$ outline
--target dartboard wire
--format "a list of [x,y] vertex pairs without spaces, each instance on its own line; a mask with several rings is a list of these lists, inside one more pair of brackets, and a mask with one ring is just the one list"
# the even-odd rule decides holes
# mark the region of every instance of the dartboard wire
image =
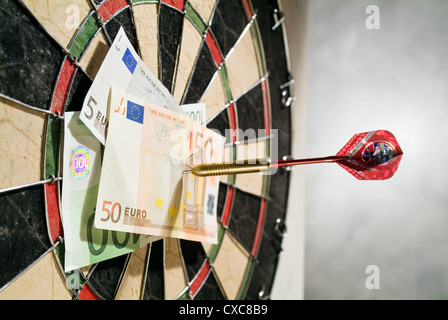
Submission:
[[177,244],[179,252],[180,258],[182,265],[182,270],[187,283],[185,287],[178,295],[175,299],[176,300],[180,299],[180,298],[186,294],[191,298],[190,292],[189,277],[187,271],[187,267],[184,258],[180,241],[180,239],[177,239]]
[[2,287],[0,289],[0,293],[4,290],[16,280],[29,270],[35,265],[49,253],[52,251],[63,242],[62,238],[60,236],[59,239],[49,248],[40,256],[35,260],[19,273],[17,274],[11,279]]
[[126,260],[124,264],[123,268],[118,280],[114,293],[112,297],[112,300],[115,300],[120,289],[127,271],[131,260],[133,255],[133,252],[131,252],[127,254]]
[[147,276],[149,265],[150,255],[152,243],[148,243],[147,247],[143,271],[142,283],[141,284],[140,300],[143,300],[144,298],[145,290],[146,286]]
[[39,107],[30,105],[2,93],[0,93],[0,98],[2,98],[9,101],[17,104],[27,109],[35,111],[40,112],[46,115],[54,118],[63,119],[63,118],[60,114],[56,113],[53,113],[51,110],[43,109]]
[[[100,26],[101,29],[109,45],[109,47],[112,46],[112,42],[113,42],[105,26],[105,24],[101,15],[99,11],[99,8],[104,2],[98,5],[93,1],[95,0],[90,0],[90,2],[93,7],[93,9],[95,13],[97,22],[99,22]],[[120,10],[114,13],[114,16],[118,14],[123,10],[125,9],[125,7]],[[107,20],[109,21],[114,17],[112,16]],[[91,40],[95,38],[95,35]],[[85,52],[85,51],[86,50],[82,51]]]
[[61,175],[60,177],[58,177],[52,176],[51,178],[34,182],[29,183],[21,185],[0,189],[0,194],[6,193],[30,187],[47,184],[49,183],[53,183],[57,181],[61,181],[62,179]]
[[[250,92],[257,87],[257,86],[266,81],[269,76],[269,73],[266,73],[263,77],[259,79],[237,97],[232,99],[225,104],[219,111],[215,113],[215,115],[210,118],[206,121],[206,124],[208,124],[216,118],[219,114],[225,110],[230,106],[235,103],[241,98]],[[238,143],[238,140],[237,142],[234,143]]]

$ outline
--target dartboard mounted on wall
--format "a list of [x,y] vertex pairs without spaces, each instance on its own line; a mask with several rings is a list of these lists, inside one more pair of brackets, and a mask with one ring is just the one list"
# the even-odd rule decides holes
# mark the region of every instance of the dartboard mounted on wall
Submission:
[[[88,90],[118,30],[122,27],[135,49],[149,68],[171,92],[179,104],[205,102],[207,107],[207,127],[219,130],[223,135],[227,128],[233,133],[226,149],[232,159],[240,159],[252,147],[268,156],[272,129],[277,129],[278,153],[279,158],[289,155],[291,143],[290,82],[287,48],[281,10],[277,1],[253,0],[158,0],[76,0],[70,1],[4,0],[0,8],[0,153],[2,164],[0,168],[0,299],[268,299],[275,276],[283,236],[289,185],[289,171],[283,170],[271,176],[255,174],[223,177],[220,182],[218,204],[218,244],[209,245],[198,242],[167,238],[155,242],[132,253],[98,263],[71,273],[63,272],[64,234],[61,218],[61,192],[63,185],[61,162],[63,146],[62,131],[65,111],[79,111]],[[236,133],[249,128],[264,129],[265,135],[250,141]]]

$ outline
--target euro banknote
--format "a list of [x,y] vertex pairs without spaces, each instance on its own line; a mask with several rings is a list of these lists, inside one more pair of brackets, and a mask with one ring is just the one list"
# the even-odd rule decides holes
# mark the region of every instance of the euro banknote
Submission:
[[213,243],[217,242],[217,216],[216,212],[219,183],[219,177],[198,177],[183,171],[198,163],[221,161],[224,144],[224,137],[200,124],[184,114],[177,113],[136,97],[117,88],[111,88],[108,137],[106,142],[94,223],[96,228],[157,236],[178,238]]
[[101,144],[79,118],[79,112],[66,112],[64,118],[63,184],[62,193],[62,217],[64,232],[65,256],[64,268],[66,272],[121,255],[135,250],[159,238],[135,234],[104,230],[100,230],[93,227],[101,169]]
[[178,105],[169,92],[157,78],[146,66],[134,49],[129,40],[123,28],[121,27],[114,40],[84,100],[80,118],[102,144],[104,144],[106,138],[108,122],[108,94],[111,86],[114,86],[155,104],[178,112],[182,112]]

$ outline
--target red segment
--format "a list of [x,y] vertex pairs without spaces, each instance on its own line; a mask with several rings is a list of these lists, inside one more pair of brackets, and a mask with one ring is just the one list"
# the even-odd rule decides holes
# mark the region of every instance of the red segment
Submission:
[[46,205],[47,209],[48,228],[50,235],[51,240],[52,239],[53,243],[56,242],[58,237],[63,235],[63,230],[60,215],[58,195],[57,183],[46,183],[45,186]]
[[217,45],[216,41],[213,36],[209,29],[208,31],[207,29],[207,33],[205,39],[205,40],[209,48],[213,58],[217,66],[219,66],[222,62],[223,61],[221,53]]
[[227,189],[226,199],[221,217],[221,224],[222,222],[223,226],[227,226],[230,218],[230,214],[232,206],[234,191],[234,187],[230,186],[228,186]]
[[270,117],[269,90],[268,85],[266,80],[265,80],[261,82],[261,86],[263,101],[263,107],[264,125],[266,132],[266,136],[270,136]]
[[202,285],[209,273],[210,269],[210,265],[206,259],[201,269],[194,279],[190,285],[190,292],[193,297],[195,294]]
[[232,138],[232,142],[236,142],[236,122],[235,109],[235,105],[232,103],[227,109],[229,118],[230,126]]
[[264,222],[265,218],[266,204],[266,200],[262,198],[261,202],[259,216],[254,240],[251,252],[252,256],[256,257],[261,241],[261,237],[263,230]]
[[249,20],[252,16],[253,15],[253,11],[249,2],[249,0],[241,0],[242,5],[247,19]]
[[100,300],[92,290],[88,284],[86,283],[83,287],[78,296],[79,299],[82,300]]
[[162,2],[181,11],[183,11],[185,0],[162,0]]
[[54,113],[58,112],[62,115],[64,103],[65,101],[68,89],[70,83],[75,70],[75,65],[70,62],[67,58],[63,63],[55,89],[52,101],[50,110]]
[[108,0],[103,3],[98,9],[99,16],[103,19],[103,22],[105,22],[111,18],[113,16],[119,11],[128,5],[127,0]]

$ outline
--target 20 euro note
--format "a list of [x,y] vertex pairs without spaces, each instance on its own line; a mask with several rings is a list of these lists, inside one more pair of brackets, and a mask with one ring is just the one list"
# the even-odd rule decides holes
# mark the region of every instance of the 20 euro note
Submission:
[[155,105],[112,87],[110,101],[110,118],[95,216],[95,227],[104,229],[216,243],[217,239],[217,216],[216,212],[219,184],[219,177],[199,177],[184,173],[185,169],[199,163],[208,162],[216,162],[221,159],[224,145],[224,137],[209,129],[185,115]]
[[101,145],[79,118],[79,112],[65,112],[64,135],[63,176],[62,201],[62,216],[64,231],[65,259],[64,268],[66,272],[121,255],[135,250],[159,238],[155,237],[104,230],[100,230],[93,227],[94,221],[94,216],[101,170]]
[[157,78],[146,66],[137,54],[126,35],[125,30],[121,27],[115,38],[84,100],[80,118],[102,144],[104,144],[106,139],[108,120],[108,96],[110,87],[114,86],[126,91],[141,98],[161,106],[178,112],[182,112],[178,105],[169,92]]

